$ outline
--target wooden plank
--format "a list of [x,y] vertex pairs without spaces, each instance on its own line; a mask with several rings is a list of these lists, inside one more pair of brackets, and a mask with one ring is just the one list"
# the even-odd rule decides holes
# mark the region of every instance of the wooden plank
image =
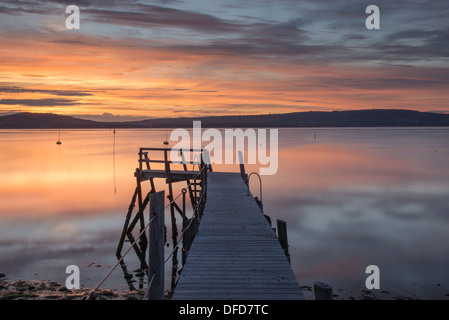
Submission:
[[239,173],[224,173],[214,172],[208,174],[208,182],[207,201],[197,235],[194,240],[174,293],[171,299],[197,299],[216,300],[224,299],[229,300],[238,299],[253,300],[257,299],[272,300],[299,300],[304,299],[302,292],[275,233],[251,195],[247,195],[247,187]]
[[148,288],[149,291],[148,300],[164,300],[164,252],[165,232],[164,211],[165,191],[150,194],[150,220],[154,219],[150,224],[149,239],[150,237],[149,258],[149,268],[148,275],[149,279],[154,278],[151,284],[151,288]]
[[[147,180],[151,178],[167,178],[166,171],[164,170],[142,170],[141,173],[141,180],[143,181]],[[200,172],[196,171],[171,171],[171,178],[174,180],[184,180],[192,178],[198,174]]]

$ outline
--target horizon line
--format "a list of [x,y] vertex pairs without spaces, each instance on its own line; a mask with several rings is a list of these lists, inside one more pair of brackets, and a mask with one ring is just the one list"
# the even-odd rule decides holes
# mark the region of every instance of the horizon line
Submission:
[[[18,114],[44,114],[70,117],[78,119],[99,122],[136,122],[148,120],[165,120],[184,119],[201,118],[224,117],[240,117],[257,116],[282,115],[304,113],[323,113],[346,112],[381,111],[407,111],[423,113],[429,113],[445,115],[449,113],[445,111],[422,111],[413,109],[393,108],[374,108],[370,109],[361,109],[339,110],[319,111],[315,110],[301,111],[278,113],[248,114],[234,114],[218,115],[220,114],[212,115],[186,116],[180,117],[153,117],[141,115],[116,115],[108,113],[106,114],[64,114],[49,112],[34,112],[24,111],[0,113],[0,117]],[[103,120],[99,119],[95,120],[85,118],[102,118],[100,117],[126,118],[130,118],[126,120]],[[136,120],[132,120],[132,118],[140,118]]]

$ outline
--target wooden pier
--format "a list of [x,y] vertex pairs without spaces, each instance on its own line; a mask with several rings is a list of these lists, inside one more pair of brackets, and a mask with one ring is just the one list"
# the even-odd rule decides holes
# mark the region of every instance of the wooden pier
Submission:
[[192,244],[172,298],[178,300],[300,300],[304,299],[302,292],[284,252],[275,233],[252,196],[248,194],[248,189],[240,173],[232,173],[212,172],[207,175],[207,199],[198,232]]
[[[123,259],[127,252],[133,247],[141,263],[141,269],[145,271],[149,283],[146,296],[150,299],[161,299],[167,291],[164,287],[164,264],[172,259],[171,289],[166,297],[176,300],[301,300],[305,298],[290,266],[285,222],[278,220],[278,237],[264,214],[261,199],[251,196],[248,186],[250,176],[245,174],[243,165],[240,166],[240,173],[214,172],[206,160],[208,154],[202,150],[191,149],[190,152],[199,152],[199,162],[183,162],[181,165],[170,160],[168,148],[139,148],[139,166],[135,171],[136,187],[126,217],[116,254],[127,280],[130,276]],[[164,222],[165,209],[170,207],[173,252],[165,259],[163,247],[168,244]],[[164,207],[165,191],[156,192],[153,179],[164,178],[168,186],[168,205]],[[175,197],[173,183],[186,183],[186,188],[182,188],[182,194]],[[194,213],[189,219],[186,215],[186,202],[188,196]],[[150,191],[145,197],[141,185],[145,180],[150,182]],[[126,239],[133,244],[123,256],[122,250]],[[177,217],[182,219],[182,234],[178,236]],[[145,225],[146,207],[150,207],[150,221]],[[178,251],[182,246],[182,265],[178,260]],[[155,168],[150,165],[160,164],[164,168]],[[139,236],[135,236],[135,228],[139,228]],[[147,248],[150,254],[147,263],[146,256]],[[133,210],[136,205],[137,211],[133,218]],[[150,232],[148,238],[145,234],[148,227]],[[196,166],[198,170],[187,170]],[[133,289],[132,282],[129,289]]]

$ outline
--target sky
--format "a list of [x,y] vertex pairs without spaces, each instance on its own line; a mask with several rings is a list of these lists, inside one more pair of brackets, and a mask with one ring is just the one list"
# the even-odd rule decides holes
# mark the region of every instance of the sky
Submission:
[[[413,1],[348,0],[344,1],[316,0],[156,0],[152,1],[136,0],[0,0],[0,114],[19,112],[48,112],[100,120],[125,120],[160,117],[181,117],[221,115],[283,113],[289,112],[376,109],[409,109],[449,114],[449,4],[447,0]],[[380,8],[380,30],[368,30],[364,23],[369,16],[365,11],[370,4]],[[80,11],[80,29],[66,29],[67,5],[77,5]]]

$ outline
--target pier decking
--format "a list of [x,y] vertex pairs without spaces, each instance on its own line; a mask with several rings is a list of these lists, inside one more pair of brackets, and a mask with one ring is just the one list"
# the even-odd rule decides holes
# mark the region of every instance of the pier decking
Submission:
[[284,252],[275,233],[269,224],[252,196],[247,195],[247,187],[239,173],[209,172],[207,180],[207,199],[198,232],[193,242],[172,298],[176,300],[304,300],[302,292]]

